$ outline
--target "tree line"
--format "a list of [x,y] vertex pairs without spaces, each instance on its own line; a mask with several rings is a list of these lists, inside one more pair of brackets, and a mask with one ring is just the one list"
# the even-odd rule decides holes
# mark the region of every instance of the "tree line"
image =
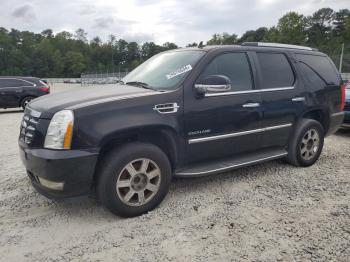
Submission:
[[[29,75],[41,77],[77,77],[84,72],[114,72],[131,70],[150,57],[160,52],[177,48],[176,44],[168,42],[161,45],[151,42],[140,44],[136,42],[128,42],[122,39],[117,39],[114,35],[110,35],[107,41],[103,42],[98,36],[88,41],[86,32],[82,29],[78,29],[74,34],[65,31],[54,34],[51,29],[45,30],[39,34],[27,31],[21,31],[14,29],[8,30],[0,26],[0,75]],[[241,37],[228,33],[214,34],[211,39],[206,42],[207,45],[239,44],[243,42],[274,42],[312,46],[328,54],[338,66],[342,44],[345,43],[343,71],[350,72],[350,10],[346,9],[335,11],[330,8],[323,8],[318,10],[310,16],[306,16],[293,12],[289,12],[280,18],[277,25],[269,28],[263,27],[245,32]],[[187,47],[199,46],[199,43],[190,43]]]

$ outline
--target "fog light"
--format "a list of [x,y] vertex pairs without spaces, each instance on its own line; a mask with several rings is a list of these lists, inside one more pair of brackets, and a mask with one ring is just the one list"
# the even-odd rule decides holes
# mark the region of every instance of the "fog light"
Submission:
[[53,190],[63,190],[64,182],[55,182],[39,177],[37,177],[41,185],[45,187],[49,188]]

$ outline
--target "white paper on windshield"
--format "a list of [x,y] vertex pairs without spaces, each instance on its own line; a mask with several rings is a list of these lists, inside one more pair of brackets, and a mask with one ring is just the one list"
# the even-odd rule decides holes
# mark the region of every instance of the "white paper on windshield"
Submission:
[[172,78],[185,73],[191,70],[192,70],[192,66],[191,65],[187,65],[174,71],[166,75],[166,77],[168,80]]

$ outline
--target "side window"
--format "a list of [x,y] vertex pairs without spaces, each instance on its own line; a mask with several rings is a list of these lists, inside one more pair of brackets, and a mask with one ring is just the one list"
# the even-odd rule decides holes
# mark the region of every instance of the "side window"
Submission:
[[262,89],[272,88],[289,87],[293,86],[295,80],[293,71],[290,64],[287,59],[287,58],[284,54],[272,53],[262,53],[258,52],[257,55],[261,71],[262,77]]
[[338,84],[340,83],[340,79],[339,75],[330,61],[328,57],[324,56],[315,55],[297,54],[296,55],[296,56],[300,64],[304,64],[316,74],[317,74],[328,84]]
[[206,68],[202,73],[199,78],[201,80],[208,76],[213,75],[223,75],[231,79],[232,85],[232,91],[240,91],[251,90],[253,87],[252,83],[252,79],[250,67],[246,53],[226,53],[221,55],[220,55],[215,58],[210,62]]
[[305,76],[307,81],[311,84],[315,85],[316,86],[323,86],[326,84],[324,80],[311,68],[306,64],[304,63],[299,63],[299,66],[300,68],[303,72]]
[[19,87],[26,86],[30,86],[33,85],[29,83],[18,79],[10,79],[4,78],[6,79],[0,79],[0,88],[11,87]]

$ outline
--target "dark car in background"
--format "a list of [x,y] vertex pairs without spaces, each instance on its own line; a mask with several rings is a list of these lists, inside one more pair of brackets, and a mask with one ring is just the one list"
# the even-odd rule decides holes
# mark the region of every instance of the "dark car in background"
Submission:
[[21,107],[24,109],[28,103],[32,100],[36,98],[50,93],[50,88],[48,84],[38,78],[32,77],[24,77],[0,76],[0,108],[10,108]]
[[343,127],[347,127],[350,128],[350,81],[348,81],[345,85],[346,101],[345,99],[344,114],[345,112]]

